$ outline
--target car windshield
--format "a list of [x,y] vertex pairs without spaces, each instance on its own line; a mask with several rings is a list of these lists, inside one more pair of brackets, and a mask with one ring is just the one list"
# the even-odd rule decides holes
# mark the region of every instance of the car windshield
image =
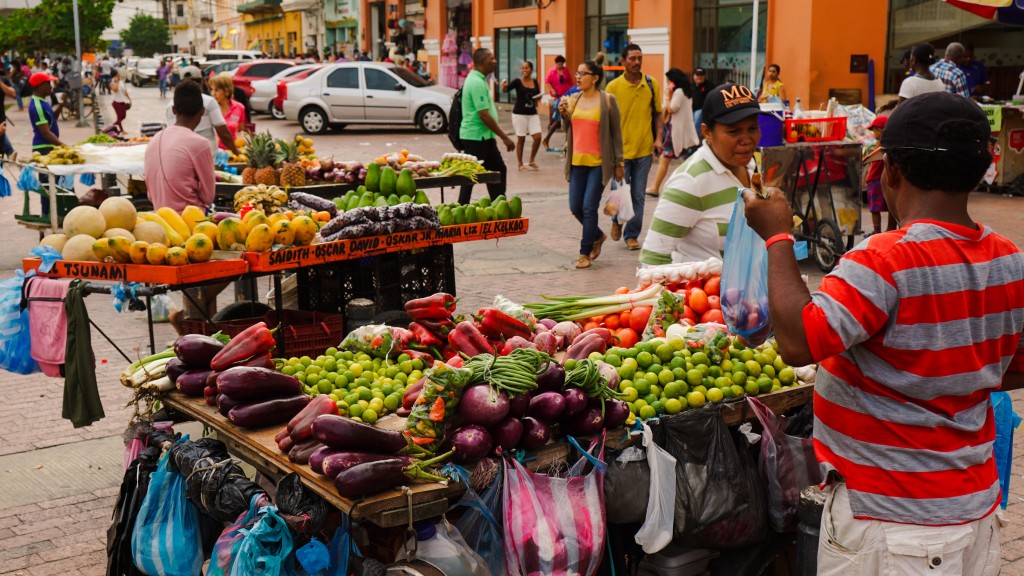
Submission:
[[403,67],[396,66],[389,69],[389,70],[407,83],[414,87],[425,87],[430,85],[429,83],[419,76]]
[[140,68],[156,68],[159,66],[158,62],[154,59],[143,59],[138,62],[137,67]]

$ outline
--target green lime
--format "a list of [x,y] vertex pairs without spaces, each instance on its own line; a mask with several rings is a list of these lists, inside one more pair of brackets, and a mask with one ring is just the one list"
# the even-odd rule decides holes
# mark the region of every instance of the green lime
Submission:
[[678,398],[680,395],[681,386],[682,386],[681,382],[675,381],[667,384],[664,389],[663,394],[664,398]]
[[733,385],[731,388],[735,397],[741,397],[745,395],[745,390],[743,386]]
[[690,361],[695,365],[710,365],[710,360],[705,352],[698,352],[691,355]]
[[659,414],[663,414],[665,411],[663,402],[660,400],[658,400],[652,403],[651,402],[651,407]]
[[731,359],[726,358],[721,362],[720,367],[723,373],[729,373],[733,372],[733,368],[734,364]]
[[672,359],[675,349],[671,345],[666,343],[658,346],[655,351],[656,356],[663,362],[668,362]]
[[638,415],[640,418],[645,420],[653,418],[657,415],[657,411],[654,407],[647,405],[639,409]]
[[402,404],[402,396],[399,394],[390,394],[384,399],[383,404],[387,410],[392,412],[398,409]]
[[330,381],[325,379],[319,381],[316,385],[318,391],[322,394],[330,394],[334,389],[334,388]]
[[666,413],[671,414],[675,414],[680,412],[683,408],[683,404],[679,399],[675,398],[670,398],[664,402],[664,408]]
[[610,353],[605,355],[604,361],[610,365],[617,368],[622,366],[622,361],[621,357],[617,354],[612,354]]
[[659,374],[664,368],[662,365],[655,362],[645,369],[650,373]]
[[660,384],[665,385],[669,383],[674,381],[676,378],[672,371],[667,369],[663,369],[658,375],[658,379]]
[[356,378],[361,376],[364,370],[364,366],[359,363],[354,363],[349,366],[349,369],[346,374],[350,373]]
[[372,390],[365,386],[361,386],[354,390],[360,400],[368,401],[373,398]]
[[794,383],[796,378],[794,369],[790,367],[785,367],[778,372],[778,378],[782,385],[790,385]]
[[308,373],[305,378],[305,383],[310,386],[316,386],[320,380],[319,374],[313,373]]
[[773,385],[773,382],[771,378],[762,375],[762,376],[757,379],[756,384],[758,386],[760,393],[768,393],[771,389]]
[[384,405],[383,398],[375,398],[369,401],[369,408],[375,412],[380,413],[383,409]]
[[686,401],[687,399],[687,405],[692,408],[699,408],[705,405],[706,399],[705,395],[701,391],[695,390],[687,394]]
[[761,374],[761,365],[753,360],[749,360],[744,362],[747,369],[748,374],[756,378]]
[[627,380],[632,379],[635,373],[635,367],[628,365],[623,365],[618,368],[618,372],[620,380]]
[[652,385],[650,388],[650,394],[656,397],[661,397],[662,395],[662,387],[658,385]]
[[564,362],[563,367],[564,368],[566,372],[572,371],[576,366],[577,362],[573,359],[569,359]]
[[369,424],[372,424],[376,422],[378,417],[377,411],[371,409],[367,409],[362,412],[361,417],[363,421]]
[[675,356],[668,363],[667,367],[674,370],[678,368],[684,368],[687,360],[681,356]]
[[281,369],[282,374],[289,375],[294,375],[296,372],[295,366],[287,365]]
[[660,400],[659,396],[658,396],[654,394],[648,394],[643,397],[643,399],[648,405],[652,405],[653,403],[658,401]]
[[748,382],[744,387],[745,392],[752,396],[757,396],[760,392],[760,388],[756,382]]
[[300,362],[305,366],[309,367],[312,363],[312,359],[308,356],[304,356],[300,358]]
[[748,348],[741,350],[739,356],[741,361],[745,363],[753,360],[754,356],[754,351]]
[[396,375],[399,371],[406,374],[411,373],[414,369],[412,360],[400,363],[395,366],[396,370]]
[[653,355],[649,352],[643,351],[638,354],[636,360],[639,367],[645,369],[650,366],[653,362]]
[[734,384],[733,379],[729,377],[722,376],[714,379],[714,387],[722,389],[732,386]]
[[398,363],[407,362],[407,361],[411,361],[411,357],[407,354],[406,353],[402,353],[396,359]]
[[774,367],[770,364],[764,364],[761,369],[761,374],[770,378],[774,378],[776,375],[776,371]]
[[643,398],[635,400],[632,404],[635,406],[636,410],[638,410],[645,406],[649,405],[648,404]]
[[357,403],[349,406],[349,416],[352,418],[357,418],[361,416],[364,410],[362,406]]
[[307,366],[305,370],[306,374],[318,374],[320,373],[322,369],[320,366],[313,364],[314,365]]
[[624,359],[627,358],[635,359],[639,352],[636,348],[630,348],[628,349],[624,349],[622,353],[620,354]]
[[413,370],[422,370],[426,367],[422,359],[418,358],[417,358],[413,360],[412,361],[412,366]]
[[686,377],[686,382],[691,386],[695,386],[700,385],[703,379],[703,375],[700,371],[696,369],[692,369],[687,372]]
[[713,388],[708,390],[706,396],[706,400],[715,403],[721,402],[725,396],[723,390],[717,388]]

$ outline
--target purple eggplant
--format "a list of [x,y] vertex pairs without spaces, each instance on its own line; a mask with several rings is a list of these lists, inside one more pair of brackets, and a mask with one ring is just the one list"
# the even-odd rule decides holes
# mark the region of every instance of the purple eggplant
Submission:
[[401,433],[382,429],[344,417],[329,414],[319,416],[314,420],[312,428],[313,436],[324,444],[338,449],[359,450],[370,448],[380,452],[394,454],[406,447],[408,443],[405,436]]
[[197,397],[203,395],[206,387],[206,381],[208,376],[211,371],[209,368],[203,369],[201,367],[187,371],[176,378],[175,383],[176,388],[188,396]]
[[609,428],[614,428],[620,426],[626,422],[630,414],[628,404],[621,400],[613,399],[606,401],[605,408],[605,425]]
[[227,395],[236,400],[253,402],[259,400],[288,397],[301,393],[301,386],[296,378],[266,368],[250,367],[233,367],[224,371],[217,377],[216,382],[219,393]]
[[458,463],[468,465],[473,464],[481,460],[489,454],[493,447],[492,437],[483,426],[471,424],[459,429],[449,437],[448,443],[454,451],[454,460]]
[[311,399],[302,393],[291,397],[274,399],[237,405],[229,411],[228,418],[234,425],[246,428],[258,428],[285,423],[306,406]]
[[525,394],[519,394],[511,398],[509,402],[509,408],[508,415],[509,417],[518,418],[525,416],[529,407],[531,395],[523,393]]
[[231,409],[240,404],[240,402],[222,394],[218,394],[216,401],[219,413],[223,416],[227,417]]
[[564,413],[565,416],[572,416],[582,411],[587,407],[588,401],[586,394],[582,389],[573,387],[565,390],[562,394],[566,402]]
[[335,488],[342,497],[351,498],[359,498],[397,487],[418,479],[440,482],[445,481],[444,478],[425,472],[424,467],[440,462],[452,455],[451,451],[430,460],[409,463],[403,458],[392,458],[358,464],[340,471],[334,479]]
[[532,417],[547,423],[553,423],[560,417],[565,410],[566,406],[566,399],[560,392],[545,392],[535,396],[531,399],[528,414]]
[[569,419],[566,423],[570,432],[577,435],[589,435],[598,433],[605,426],[605,419],[601,413],[600,407],[588,406],[587,408]]
[[341,453],[342,451],[322,445],[310,455],[308,464],[313,471],[319,474],[323,475],[323,464],[325,459],[330,456],[336,454]]
[[209,336],[197,334],[187,334],[178,338],[174,344],[175,355],[184,363],[193,368],[209,368],[211,359],[225,346],[222,342]]
[[470,424],[478,424],[482,426],[493,426],[505,418],[509,412],[509,400],[506,394],[486,384],[481,384],[467,389],[463,392],[459,406],[459,413],[465,423]]
[[215,212],[210,218],[213,223],[218,224],[222,221],[228,218],[239,218],[239,215],[236,213],[220,212]]
[[188,365],[181,361],[179,358],[175,357],[170,360],[165,367],[167,377],[168,377],[172,384],[175,384],[178,377],[191,369]]
[[314,439],[309,439],[304,441],[295,443],[291,450],[288,451],[288,457],[291,462],[302,464],[308,463],[311,454],[324,445]]
[[564,385],[565,379],[565,369],[559,364],[553,361],[548,363],[546,370],[537,377],[538,389],[535,391],[539,393],[551,391],[561,391]]
[[522,418],[523,432],[520,443],[522,447],[528,450],[533,450],[538,449],[546,444],[551,439],[551,430],[546,424],[532,417]]
[[[416,460],[410,457],[390,454],[382,454],[353,451],[340,451],[336,450],[321,459],[320,467],[321,471],[317,472],[334,479],[339,472],[356,465],[368,462],[392,459],[402,459],[406,464],[410,464]],[[311,469],[313,463],[311,455]]]
[[496,447],[500,447],[505,451],[513,450],[520,442],[523,432],[523,426],[521,421],[517,418],[509,417],[504,420],[491,429],[491,436]]

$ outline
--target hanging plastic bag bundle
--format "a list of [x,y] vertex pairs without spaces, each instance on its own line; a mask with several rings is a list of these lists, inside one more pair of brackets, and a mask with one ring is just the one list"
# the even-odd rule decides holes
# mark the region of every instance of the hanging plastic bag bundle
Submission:
[[645,553],[652,554],[659,552],[673,540],[674,511],[676,496],[676,459],[653,441],[653,433],[649,425],[643,423],[642,438],[650,471],[650,490],[645,521],[635,536],[636,543],[642,546]]
[[603,208],[603,213],[614,218],[619,222],[628,222],[634,217],[635,213],[633,207],[630,189],[623,181],[617,181],[608,195]]
[[30,354],[31,342],[29,323],[29,309],[21,309],[22,292],[25,279],[24,273],[18,269],[14,277],[0,281],[0,369],[20,374],[28,374],[38,370],[38,365]]
[[726,239],[724,260],[721,277],[721,307],[726,324],[732,333],[740,336],[752,347],[764,342],[772,332],[768,304],[767,277],[767,252],[764,240],[747,224],[742,196],[743,189],[740,189],[730,222]]
[[503,488],[502,471],[500,467],[497,475],[488,487],[477,493],[472,487],[470,475],[466,469],[454,464],[447,464],[443,472],[445,476],[453,477],[467,487],[466,492],[456,505],[470,507],[461,516],[455,526],[469,546],[484,559],[492,575],[505,574],[506,565],[503,541],[504,537],[502,526],[502,492]]

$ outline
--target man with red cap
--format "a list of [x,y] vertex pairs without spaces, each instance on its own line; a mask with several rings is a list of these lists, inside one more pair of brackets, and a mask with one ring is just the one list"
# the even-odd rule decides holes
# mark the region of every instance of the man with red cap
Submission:
[[57,81],[55,77],[43,72],[38,72],[31,75],[29,82],[33,92],[29,105],[29,118],[34,132],[32,144],[32,151],[45,155],[55,147],[63,145],[59,138],[59,127],[57,121],[57,114],[50,105],[48,98],[52,91],[52,81]]

